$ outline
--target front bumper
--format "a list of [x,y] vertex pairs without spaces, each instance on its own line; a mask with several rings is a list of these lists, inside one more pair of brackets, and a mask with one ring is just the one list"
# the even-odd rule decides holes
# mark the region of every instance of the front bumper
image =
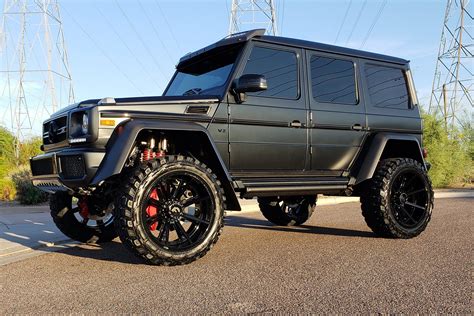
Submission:
[[76,149],[72,150],[68,149],[44,154],[36,156],[30,159],[30,164],[33,176],[32,180],[33,184],[42,190],[48,192],[52,192],[68,190],[75,190],[79,188],[87,187],[95,174],[106,152],[94,152]]

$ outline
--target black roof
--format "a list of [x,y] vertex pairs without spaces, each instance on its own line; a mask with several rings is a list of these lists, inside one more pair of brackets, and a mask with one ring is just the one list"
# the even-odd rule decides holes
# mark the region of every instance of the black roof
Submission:
[[201,54],[220,47],[235,44],[253,39],[264,42],[309,49],[325,52],[337,53],[338,54],[363,58],[399,64],[406,65],[409,61],[404,59],[386,55],[359,50],[322,43],[298,39],[275,36],[264,35],[265,31],[264,29],[253,30],[232,34],[217,42],[201,49],[186,55],[180,59],[178,66],[182,63],[188,61]]
[[399,64],[407,64],[409,61],[401,58],[365,51],[354,49],[338,46],[316,42],[309,41],[305,40],[282,37],[274,36],[268,36],[264,35],[256,38],[260,41],[284,45],[304,48],[309,49],[313,49],[318,51],[335,53],[343,55],[351,56],[376,60]]

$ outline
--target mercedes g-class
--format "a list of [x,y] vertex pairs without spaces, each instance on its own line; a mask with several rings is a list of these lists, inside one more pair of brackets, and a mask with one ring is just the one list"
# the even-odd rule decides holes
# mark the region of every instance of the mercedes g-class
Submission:
[[224,210],[240,211],[239,198],[256,198],[263,215],[275,225],[299,225],[307,221],[314,211],[318,194],[360,196],[362,213],[368,225],[376,235],[398,238],[411,238],[421,233],[429,222],[433,206],[433,194],[422,144],[422,122],[408,60],[302,40],[264,35],[264,30],[254,30],[231,35],[211,45],[182,57],[163,95],[158,97],[106,98],[83,101],[60,110],[43,123],[43,154],[30,159],[34,185],[51,194],[50,205],[53,220],[65,235],[82,242],[107,242],[119,236],[127,248],[150,263],[167,265],[184,264],[201,257],[215,244],[224,225]]

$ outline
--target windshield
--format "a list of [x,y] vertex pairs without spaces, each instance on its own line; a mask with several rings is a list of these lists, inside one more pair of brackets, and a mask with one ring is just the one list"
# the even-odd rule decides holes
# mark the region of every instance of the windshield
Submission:
[[219,96],[224,94],[225,84],[229,77],[237,57],[243,45],[236,45],[229,47],[222,47],[215,52],[210,54],[205,54],[200,58],[190,64],[183,67],[178,67],[176,75],[170,84],[164,95],[169,96],[196,95],[215,95]]

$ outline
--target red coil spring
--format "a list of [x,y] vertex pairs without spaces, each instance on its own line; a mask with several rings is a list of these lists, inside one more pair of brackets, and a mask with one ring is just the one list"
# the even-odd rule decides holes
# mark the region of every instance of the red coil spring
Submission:
[[158,152],[155,152],[151,149],[144,149],[143,153],[142,154],[142,161],[147,161],[156,158],[160,158],[164,156],[166,154],[162,151],[157,153]]

